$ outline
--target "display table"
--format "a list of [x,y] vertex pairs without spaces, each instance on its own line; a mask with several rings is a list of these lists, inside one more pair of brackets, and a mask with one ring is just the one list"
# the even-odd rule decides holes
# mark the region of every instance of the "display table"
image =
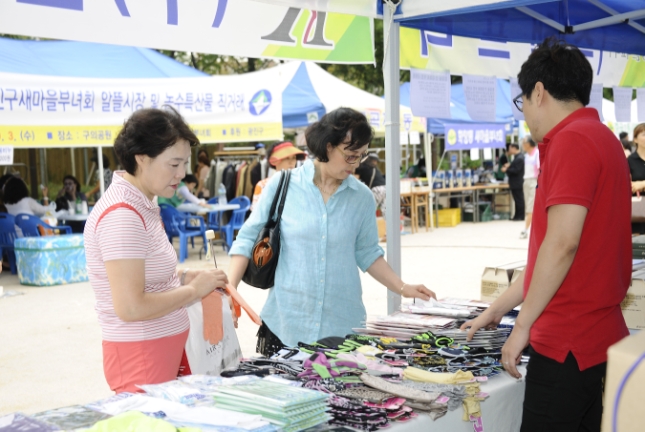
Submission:
[[[510,194],[510,189],[508,183],[497,183],[495,184],[485,184],[466,187],[451,188],[435,189],[431,191],[438,197],[441,195],[447,195],[451,197],[457,197],[462,199],[462,205],[464,197],[473,196],[473,204],[479,203],[479,200],[482,195],[492,195],[491,205],[491,209],[495,214],[495,196],[502,194]],[[479,212],[476,206],[473,216],[473,222],[479,222]],[[434,199],[435,214],[438,214],[438,199]]]
[[187,213],[202,214],[217,212],[222,212],[227,211],[236,210],[240,208],[240,204],[212,204],[206,207],[196,204],[189,203],[185,203],[178,206],[176,210]]
[[89,214],[63,214],[57,217],[61,221],[85,221],[89,218]]
[[[485,401],[481,402],[482,416],[484,431],[499,432],[519,432],[521,424],[525,386],[526,366],[519,366],[518,370],[523,376],[518,381],[505,372],[489,379],[487,383],[481,383],[481,391],[490,395]],[[453,411],[449,411],[445,416],[434,421],[426,414],[419,413],[418,417],[405,423],[392,423],[386,431],[391,432],[413,432],[422,431],[445,432],[473,432],[473,424],[462,420],[463,409],[459,408]]]

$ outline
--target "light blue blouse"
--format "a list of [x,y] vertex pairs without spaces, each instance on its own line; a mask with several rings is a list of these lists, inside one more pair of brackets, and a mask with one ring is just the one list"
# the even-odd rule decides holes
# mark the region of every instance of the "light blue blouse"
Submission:
[[[365,272],[384,252],[378,244],[378,237],[375,215],[376,207],[372,192],[353,176],[346,178],[325,206],[321,193],[313,183],[314,163],[308,160],[301,168],[293,169],[281,223],[281,250],[275,278],[275,284],[261,313],[262,319],[273,333],[288,346],[296,346],[298,342],[311,343],[328,336],[344,336],[365,322],[366,314],[362,299],[362,290],[358,268]],[[280,175],[275,175],[269,182],[263,192],[258,205],[240,231],[230,251],[230,255],[243,255],[249,258],[258,234],[268,219],[270,207],[279,182]]]

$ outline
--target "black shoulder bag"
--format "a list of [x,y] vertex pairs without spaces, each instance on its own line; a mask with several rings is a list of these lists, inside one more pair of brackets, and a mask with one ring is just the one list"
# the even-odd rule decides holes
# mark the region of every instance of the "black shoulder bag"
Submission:
[[[281,178],[274,197],[269,214],[269,218],[266,224],[260,231],[253,247],[250,260],[242,279],[246,284],[262,289],[267,289],[274,286],[274,280],[280,252],[280,223],[290,180],[291,170],[285,170],[281,172]],[[277,207],[277,215],[274,221],[274,216]]]

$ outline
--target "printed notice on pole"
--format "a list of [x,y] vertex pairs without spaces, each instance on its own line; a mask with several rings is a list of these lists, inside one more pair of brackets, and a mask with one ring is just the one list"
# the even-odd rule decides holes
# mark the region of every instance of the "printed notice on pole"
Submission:
[[632,91],[632,87],[613,87],[614,98],[616,122],[631,122],[631,113]]
[[449,72],[440,72],[425,70],[411,69],[410,98],[410,104],[412,111],[415,116],[430,118],[451,119],[450,109],[451,87],[451,81]]
[[638,88],[637,91],[637,118],[638,122],[645,122],[645,88]]
[[0,146],[0,165],[12,165],[14,160],[14,148],[11,146]]
[[463,85],[467,111],[472,120],[477,121],[494,122],[496,119],[496,77],[491,77],[463,74]]
[[590,101],[588,105],[589,108],[595,108],[598,112],[601,121],[605,121],[604,120],[602,109],[603,87],[602,82],[597,84],[593,84],[590,95]]
[[[513,99],[521,95],[522,92],[518,82],[517,78],[511,78],[510,80],[511,92],[511,96]],[[511,106],[514,119],[520,121],[525,120],[524,116],[522,112],[518,110],[514,103],[512,101]]]

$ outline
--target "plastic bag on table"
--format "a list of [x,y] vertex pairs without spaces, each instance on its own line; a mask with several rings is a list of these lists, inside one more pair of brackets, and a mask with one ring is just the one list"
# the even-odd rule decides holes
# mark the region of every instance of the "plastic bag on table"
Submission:
[[190,322],[190,329],[185,349],[190,369],[192,374],[218,375],[225,370],[236,370],[239,366],[242,355],[234,326],[232,314],[228,301],[222,301],[223,337],[221,341],[216,344],[212,344],[204,338],[204,320],[202,302],[198,301],[186,307]]

